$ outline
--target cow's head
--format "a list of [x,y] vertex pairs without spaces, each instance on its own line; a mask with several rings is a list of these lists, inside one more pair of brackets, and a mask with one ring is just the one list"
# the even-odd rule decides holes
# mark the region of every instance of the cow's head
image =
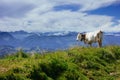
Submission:
[[76,40],[79,41],[80,40],[81,41],[85,40],[85,34],[79,33],[78,33]]

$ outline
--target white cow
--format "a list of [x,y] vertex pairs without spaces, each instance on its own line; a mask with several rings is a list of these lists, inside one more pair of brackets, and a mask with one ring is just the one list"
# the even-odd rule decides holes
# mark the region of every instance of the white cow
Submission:
[[99,31],[90,32],[86,33],[78,33],[76,40],[84,41],[85,44],[89,44],[91,47],[93,42],[94,43],[98,42],[98,46],[101,47],[102,45],[102,41],[103,33],[100,29]]

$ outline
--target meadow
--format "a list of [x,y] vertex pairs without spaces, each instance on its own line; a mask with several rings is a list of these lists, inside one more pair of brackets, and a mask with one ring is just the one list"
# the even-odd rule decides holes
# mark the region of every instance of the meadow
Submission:
[[21,50],[11,55],[5,55],[4,57],[0,58],[0,80],[120,80],[120,46],[106,46],[101,48],[89,47],[81,47],[75,46],[77,47],[72,47],[66,50],[57,50],[53,52],[46,52],[41,54],[39,53],[34,53],[30,54],[26,53]]

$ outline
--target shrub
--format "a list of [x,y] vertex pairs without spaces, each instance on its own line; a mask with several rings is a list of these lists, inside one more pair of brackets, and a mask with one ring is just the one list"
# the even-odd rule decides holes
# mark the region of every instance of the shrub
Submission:
[[10,55],[5,58],[0,59],[0,80],[115,80],[120,77],[119,74],[120,76],[120,47],[118,46],[107,46],[109,47],[98,48],[94,48],[88,47],[90,48],[81,47],[77,47],[62,51],[57,51],[49,53],[43,54],[45,55],[37,54],[29,55],[25,53],[21,50],[15,54],[14,55]]
[[81,68],[77,65],[73,63],[68,63],[68,67],[64,74],[65,79],[68,80],[88,80],[87,76],[85,76],[82,72],[82,68]]
[[62,72],[63,74],[65,70],[66,72],[67,67],[67,63],[64,61],[57,59],[52,59],[49,63],[47,62],[39,63],[39,65],[33,68],[32,72],[30,73],[31,77],[31,79],[37,80],[35,79],[39,80],[37,79],[44,80],[53,79],[57,79],[58,77],[62,75]]
[[1,76],[0,75],[0,80],[29,80],[25,75],[21,74],[10,73],[6,73],[8,74],[5,74]]
[[99,58],[107,62],[108,63],[114,62],[116,59],[114,54],[113,54],[109,51],[105,49],[102,49],[98,51],[97,54]]
[[57,59],[52,59],[50,63],[46,64],[47,63],[40,64],[42,71],[44,72],[50,77],[54,79],[58,78],[65,70],[66,72],[67,67],[67,63],[65,61]]
[[15,55],[16,57],[21,58],[27,58],[28,56],[26,53],[25,54],[21,48]]
[[120,59],[120,47],[118,46],[114,46],[110,48],[110,50],[112,53],[113,54],[114,54],[116,59]]

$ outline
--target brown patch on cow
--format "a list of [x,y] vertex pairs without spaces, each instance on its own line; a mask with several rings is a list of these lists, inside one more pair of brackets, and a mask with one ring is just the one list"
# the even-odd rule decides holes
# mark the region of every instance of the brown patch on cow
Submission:
[[82,38],[85,39],[86,35],[87,34],[82,34]]
[[82,34],[81,37],[81,41],[85,41],[86,37],[86,34]]
[[87,44],[91,44],[91,42],[88,42],[87,38],[86,40],[86,34],[82,34],[82,39],[86,45],[87,42]]

